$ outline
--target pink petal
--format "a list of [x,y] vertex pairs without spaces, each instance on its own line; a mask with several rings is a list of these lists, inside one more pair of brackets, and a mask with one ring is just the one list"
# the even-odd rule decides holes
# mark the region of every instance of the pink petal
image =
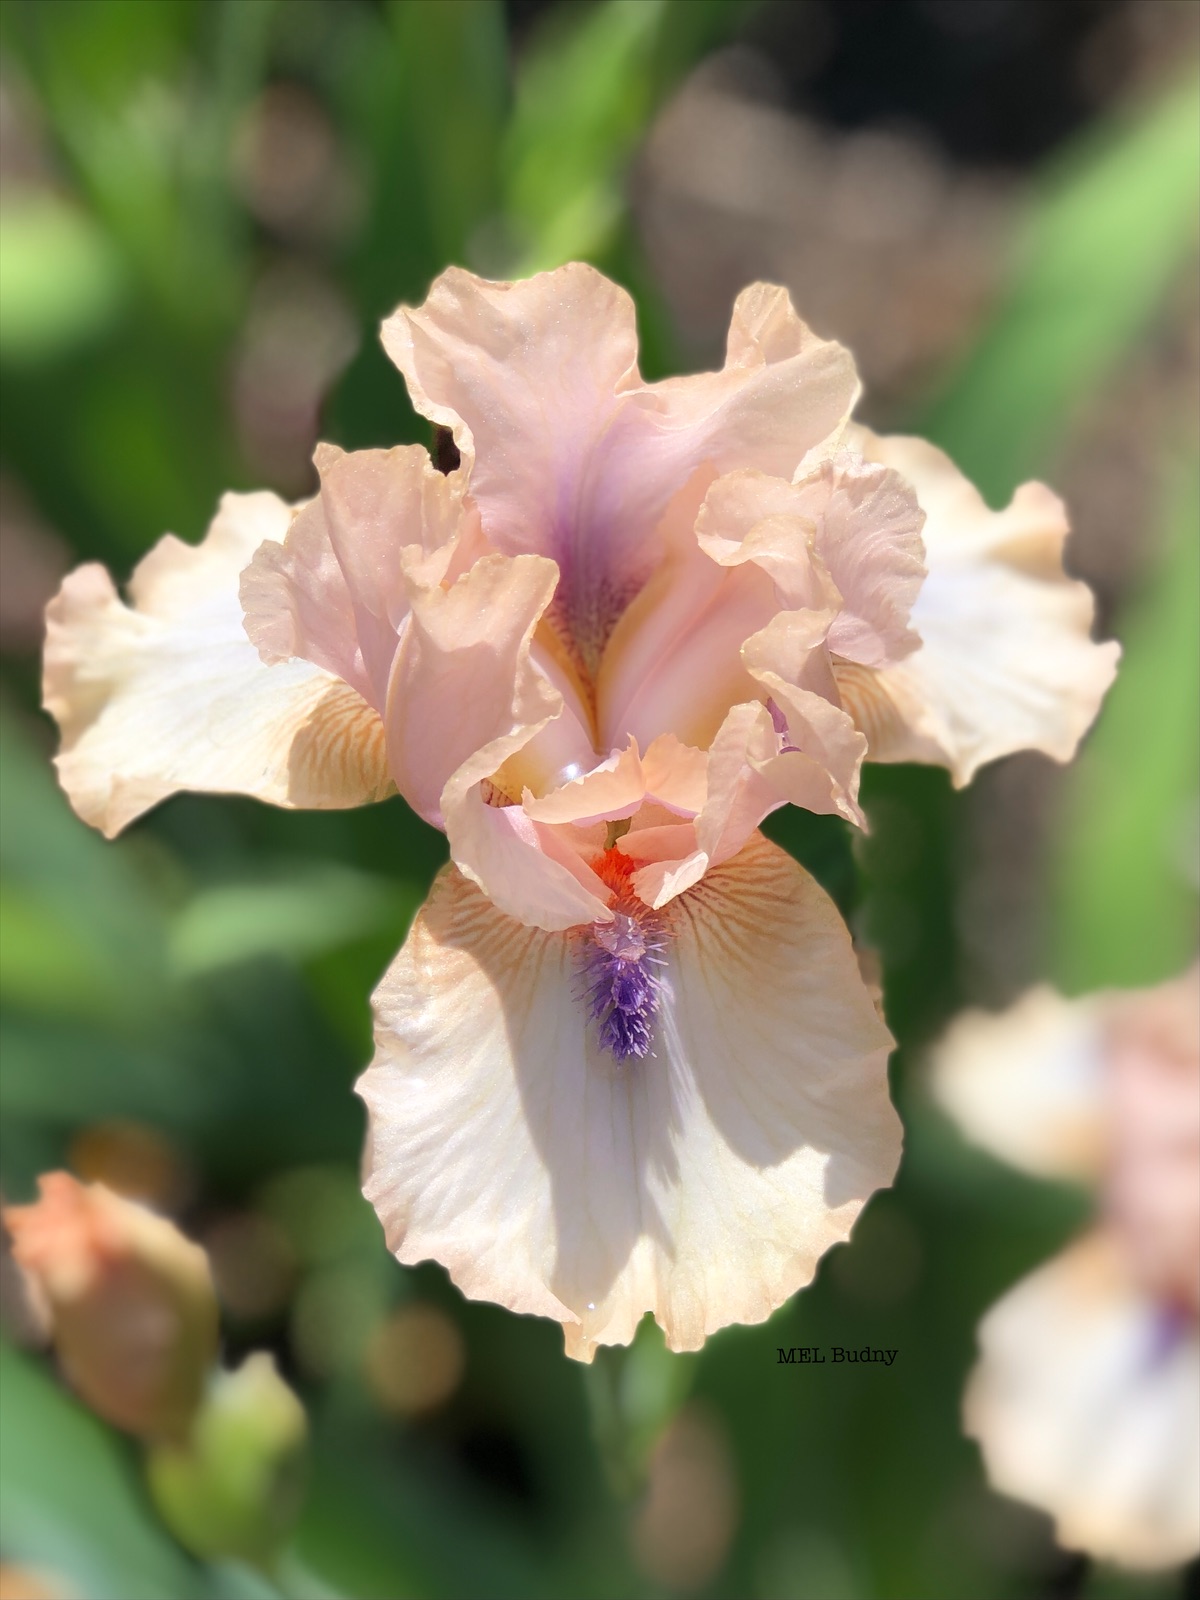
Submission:
[[645,386],[637,372],[634,310],[627,295],[590,268],[576,263],[519,283],[495,284],[452,268],[438,279],[421,309],[400,308],[383,326],[384,345],[405,376],[416,409],[454,431],[490,543],[506,553],[531,552],[552,556],[562,573],[552,618],[593,674],[614,624],[654,568],[659,552],[653,533],[669,502],[700,466],[750,465],[791,476],[803,458],[837,438],[858,389],[851,359],[841,347],[819,340],[794,316],[784,291],[757,286],[738,297],[724,371]]
[[475,516],[464,503],[461,480],[448,479],[432,467],[427,452],[418,446],[347,453],[323,444],[315,456],[322,480],[319,496],[300,513],[283,543],[260,551],[241,582],[247,632],[268,662],[303,657],[351,682],[382,714],[399,633],[409,609],[406,573],[429,585],[443,578],[460,537],[469,532]]
[[441,793],[453,773],[483,752],[475,783],[487,778],[543,724],[561,712],[561,700],[529,661],[531,636],[553,593],[557,575],[553,563],[538,556],[505,557],[494,553],[477,562],[449,588],[411,586],[411,620],[395,659],[388,696],[386,722],[391,767],[401,791],[420,814],[441,826]]
[[955,1020],[933,1054],[933,1084],[938,1099],[969,1139],[1002,1160],[1039,1177],[1098,1178],[1108,1145],[1105,1072],[1104,1008],[1100,996],[1068,1001],[1044,985],[1030,991],[1001,1015],[969,1010]]

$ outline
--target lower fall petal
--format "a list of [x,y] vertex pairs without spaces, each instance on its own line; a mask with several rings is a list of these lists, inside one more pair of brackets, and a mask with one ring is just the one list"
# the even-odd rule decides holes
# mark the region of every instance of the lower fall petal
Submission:
[[358,693],[330,673],[303,660],[266,666],[245,634],[238,578],[260,544],[283,540],[292,510],[272,494],[226,495],[203,543],[193,547],[167,535],[140,563],[129,586],[133,605],[124,604],[103,567],[88,564],[69,575],[48,610],[43,701],[63,731],[58,774],[76,812],[111,837],[159,801],[180,790],[242,793],[286,807],[336,808],[362,804],[390,793],[381,720]]
[[[443,873],[375,997],[377,1056],[358,1086],[371,1115],[364,1190],[384,1221],[389,1245],[404,1263],[435,1257],[468,1295],[563,1322],[569,1354],[589,1361],[600,1343],[628,1343],[645,1311],[653,1312],[672,1349],[693,1349],[727,1323],[759,1321],[812,1278],[820,1254],[846,1236],[866,1197],[892,1177],[899,1153],[900,1126],[887,1097],[886,1063],[891,1041],[861,980],[847,930],[829,899],[792,859],[760,837],[654,917],[661,960],[650,1053],[618,1060],[602,1043],[588,1000],[587,930],[555,935],[521,925],[498,911],[452,867]],[[609,923],[606,949],[619,949],[619,930]]]

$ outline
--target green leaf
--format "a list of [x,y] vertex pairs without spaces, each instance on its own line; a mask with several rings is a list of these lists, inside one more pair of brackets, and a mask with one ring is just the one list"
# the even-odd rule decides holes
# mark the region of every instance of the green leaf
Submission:
[[513,275],[522,275],[578,258],[595,258],[606,251],[626,213],[623,180],[628,163],[664,93],[743,8],[734,0],[690,0],[682,5],[666,0],[607,0],[603,5],[556,7],[523,54],[518,71],[516,107],[505,139],[503,162],[506,217],[516,254]]
[[1197,919],[1196,832],[1200,802],[1197,775],[1200,760],[1200,462],[1194,455],[1179,473],[1169,504],[1163,559],[1120,631],[1125,643],[1124,661],[1093,737],[1073,771],[1057,847],[1057,974],[1068,990],[1152,983],[1178,973],[1195,953]]
[[268,883],[236,883],[203,889],[176,915],[170,935],[171,966],[178,975],[190,977],[259,957],[274,956],[301,962],[383,929],[393,928],[400,939],[421,898],[415,888],[406,885],[398,887],[348,868],[328,866],[303,870],[292,878]]
[[120,255],[102,229],[83,212],[50,193],[29,193],[5,204],[0,229],[0,354],[5,360],[24,363],[49,359],[105,332],[121,309],[128,285]]
[[81,1600],[199,1600],[208,1592],[204,1575],[184,1558],[151,1514],[127,1452],[103,1426],[53,1383],[40,1363],[0,1345],[0,1384],[4,1399],[4,1426],[0,1436],[0,1539],[7,1558],[60,1575]]
[[1012,285],[992,324],[952,384],[925,420],[924,427],[994,502],[1005,501],[1018,483],[1042,470],[1100,384],[1156,310],[1172,280],[1195,249],[1200,199],[1200,80],[1191,77],[1133,121],[1123,120],[1091,134],[1048,172],[1028,218]]

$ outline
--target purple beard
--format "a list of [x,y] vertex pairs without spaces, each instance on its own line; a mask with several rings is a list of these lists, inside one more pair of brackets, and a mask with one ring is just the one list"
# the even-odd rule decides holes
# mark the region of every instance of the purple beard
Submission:
[[595,923],[588,932],[581,956],[589,1015],[598,1025],[599,1043],[620,1063],[650,1054],[653,1035],[653,1024],[659,1001],[660,983],[652,969],[663,964],[658,953],[665,943],[656,917],[649,911],[639,915],[617,910],[611,923]]

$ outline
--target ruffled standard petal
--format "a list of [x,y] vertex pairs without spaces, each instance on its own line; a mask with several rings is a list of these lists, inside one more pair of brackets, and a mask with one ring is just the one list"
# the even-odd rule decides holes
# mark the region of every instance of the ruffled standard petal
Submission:
[[1200,1553],[1200,1342],[1195,1321],[1181,1321],[1133,1288],[1113,1238],[1099,1232],[1075,1245],[1017,1285],[985,1317],[978,1332],[983,1357],[971,1376],[964,1406],[966,1430],[980,1442],[991,1483],[1001,1491],[1042,1508],[1055,1519],[1057,1537],[1065,1547],[1136,1567],[1172,1566]]
[[947,766],[961,788],[984,763],[1019,750],[1035,748],[1061,762],[1071,759],[1114,677],[1121,648],[1114,642],[1091,642],[1094,605],[1090,589],[1063,571],[1063,546],[1069,528],[1061,501],[1040,483],[1022,485],[1005,511],[993,512],[943,453],[916,438],[878,438],[856,428],[853,442],[865,455],[897,469],[913,484],[926,515],[924,534],[928,575],[911,613],[923,646],[905,660],[875,674],[854,666],[838,671],[840,690],[869,739],[871,760],[925,762]]
[[131,607],[122,602],[105,569],[92,563],[70,574],[48,609],[43,701],[63,732],[57,765],[61,783],[79,816],[111,837],[165,797],[181,790],[243,793],[285,807],[339,808],[361,804],[391,793],[380,718],[351,687],[305,660],[268,668],[245,635],[238,577],[264,540],[278,548],[293,512],[273,494],[226,495],[203,543],[193,548],[168,535],[141,561],[130,582]]
[[819,1255],[846,1236],[866,1197],[893,1176],[901,1133],[887,1096],[886,1063],[890,1041],[858,972],[849,936],[830,900],[788,856],[759,838],[670,907],[654,1054],[620,1067],[600,1046],[583,995],[580,937],[540,933],[501,914],[451,867],[443,874],[375,996],[377,1055],[358,1087],[371,1112],[365,1190],[384,1222],[390,1248],[406,1263],[435,1257],[467,1295],[564,1322],[569,1353],[587,1361],[599,1344],[629,1342],[643,1313],[652,1311],[672,1349],[693,1349],[726,1323],[759,1321],[812,1278]]
[[793,313],[785,291],[758,285],[738,297],[724,370],[645,386],[638,373],[634,307],[627,294],[589,267],[575,263],[519,283],[492,283],[455,268],[441,275],[421,308],[402,307],[383,325],[383,344],[404,375],[416,409],[454,432],[489,541],[504,553],[534,552],[554,558],[562,572],[552,618],[589,672],[595,671],[612,628],[658,562],[655,529],[669,502],[703,463],[722,471],[745,465],[791,476],[803,458],[836,442],[858,390],[849,352],[812,334]]
[[555,564],[534,554],[509,557],[494,553],[479,559],[448,588],[410,584],[411,616],[394,663],[388,698],[387,725],[389,764],[403,795],[416,810],[447,833],[452,859],[504,911],[535,927],[559,929],[607,916],[607,890],[571,851],[556,849],[552,829],[539,830],[518,804],[526,782],[520,758],[541,732],[564,718],[563,700],[531,658],[532,637],[555,590]]
[[443,824],[442,793],[449,779],[469,760],[481,769],[470,780],[477,783],[489,777],[541,727],[562,712],[562,699],[529,660],[533,633],[553,594],[558,575],[552,562],[537,556],[506,557],[496,553],[479,560],[448,589],[436,584],[410,586],[411,621],[395,660],[388,693],[387,720],[391,765],[402,792],[418,812],[436,825]]
[[938,1100],[970,1139],[997,1157],[1038,1177],[1090,1179],[1098,1174],[1109,1144],[1104,1000],[1100,996],[1068,1001],[1046,986],[1031,990],[1003,1014],[968,1012],[957,1018],[932,1054],[933,1086]]
[[315,457],[321,479],[320,494],[298,514],[282,541],[262,545],[242,577],[240,587],[247,633],[269,665],[301,657],[341,677],[383,714],[399,634],[409,610],[409,582],[415,577],[427,585],[441,581],[464,534],[469,537],[476,518],[464,501],[462,481],[448,479],[434,469],[425,450],[416,445],[348,453],[322,444]]
[[838,657],[878,667],[911,654],[920,642],[908,620],[925,575],[921,529],[925,518],[912,489],[898,473],[843,451],[793,482],[752,471],[729,472],[710,487],[697,524],[698,542],[714,561],[730,566],[753,560],[773,577],[784,609],[834,609],[828,647]]

